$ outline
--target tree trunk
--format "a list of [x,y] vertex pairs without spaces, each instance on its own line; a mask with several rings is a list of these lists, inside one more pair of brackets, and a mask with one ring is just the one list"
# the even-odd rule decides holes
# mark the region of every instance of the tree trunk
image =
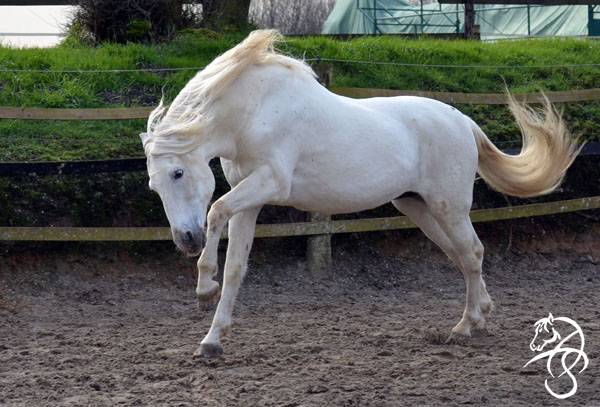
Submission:
[[183,28],[183,1],[181,0],[171,0],[170,4],[168,5],[170,6],[172,19],[177,29],[179,29]]

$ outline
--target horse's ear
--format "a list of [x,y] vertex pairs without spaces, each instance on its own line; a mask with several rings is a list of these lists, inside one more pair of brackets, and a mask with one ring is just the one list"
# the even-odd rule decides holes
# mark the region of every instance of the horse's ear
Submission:
[[548,319],[550,323],[553,323],[554,318],[552,314],[550,312],[549,315]]

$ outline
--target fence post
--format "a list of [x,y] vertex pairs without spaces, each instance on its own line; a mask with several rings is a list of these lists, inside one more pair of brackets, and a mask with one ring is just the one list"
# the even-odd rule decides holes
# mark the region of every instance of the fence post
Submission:
[[[332,77],[333,65],[331,64],[317,63],[312,66],[313,70],[317,75],[320,83],[328,89],[331,85],[332,81]],[[321,59],[318,56],[317,59]]]
[[474,27],[475,15],[474,0],[464,0],[465,14],[465,24],[464,33],[466,39],[473,39],[474,35]]
[[[331,234],[325,234],[312,236],[308,238],[307,247],[307,260],[309,269],[312,274],[316,276],[325,277],[330,274],[332,261],[331,238]],[[332,78],[333,64],[316,63],[312,68],[318,76],[320,83],[325,87],[329,88],[332,82]],[[331,222],[331,216],[322,214],[315,212],[311,212],[308,216],[309,222]]]
[[[324,234],[322,235],[316,235],[308,237],[307,248],[307,260],[310,272],[316,276],[325,277],[330,275],[332,262],[331,234]],[[331,216],[322,214],[315,212],[309,212],[309,221],[312,222],[327,223],[331,222]]]

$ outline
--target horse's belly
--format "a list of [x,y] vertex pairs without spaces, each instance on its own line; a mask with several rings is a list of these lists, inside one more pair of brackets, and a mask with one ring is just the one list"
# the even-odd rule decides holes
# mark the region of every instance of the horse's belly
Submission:
[[412,189],[416,181],[416,165],[411,157],[390,154],[376,158],[368,154],[356,159],[351,156],[341,154],[336,158],[329,156],[318,165],[313,161],[299,164],[294,174],[290,196],[284,204],[295,207],[302,210],[313,211],[330,214],[355,212],[374,208],[390,201],[405,192]]
[[374,193],[366,197],[339,193],[342,191],[322,190],[315,188],[308,194],[293,194],[288,201],[283,204],[305,211],[314,211],[326,214],[336,214],[357,212],[374,208],[382,205],[390,201],[398,195],[394,193],[380,194]]

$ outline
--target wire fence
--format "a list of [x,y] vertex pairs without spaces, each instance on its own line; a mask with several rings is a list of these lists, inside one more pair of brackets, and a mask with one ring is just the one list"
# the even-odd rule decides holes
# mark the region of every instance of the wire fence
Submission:
[[81,70],[55,70],[47,69],[49,70],[41,69],[16,69],[4,68],[0,69],[0,73],[41,73],[64,74],[71,74],[75,73],[80,74],[109,73],[141,73],[146,72],[151,73],[155,72],[182,71],[198,71],[204,69],[205,65],[201,67],[189,67],[167,68],[148,68],[126,69],[111,69],[105,70],[101,69]]
[[380,61],[349,60],[330,58],[323,58],[317,57],[315,58],[306,59],[305,61],[316,61],[342,63],[364,64],[371,65],[393,66],[406,67],[433,68],[469,69],[542,69],[579,68],[600,67],[600,63],[578,64],[560,64],[538,65],[469,65],[447,64],[430,64],[408,63],[404,63]]
[[[330,58],[317,56],[310,58],[304,58],[304,62],[327,62],[351,64],[358,64],[390,66],[427,68],[462,69],[566,69],[583,68],[600,67],[600,63],[566,64],[524,65],[504,65],[440,64],[410,63],[406,63],[386,61],[379,61],[357,60]],[[200,71],[207,66],[195,66],[193,67],[179,67],[116,69],[66,69],[62,70],[44,69],[34,69],[0,68],[0,73],[37,73],[60,74],[86,74],[109,73],[117,74],[120,73],[143,73],[189,71]]]

